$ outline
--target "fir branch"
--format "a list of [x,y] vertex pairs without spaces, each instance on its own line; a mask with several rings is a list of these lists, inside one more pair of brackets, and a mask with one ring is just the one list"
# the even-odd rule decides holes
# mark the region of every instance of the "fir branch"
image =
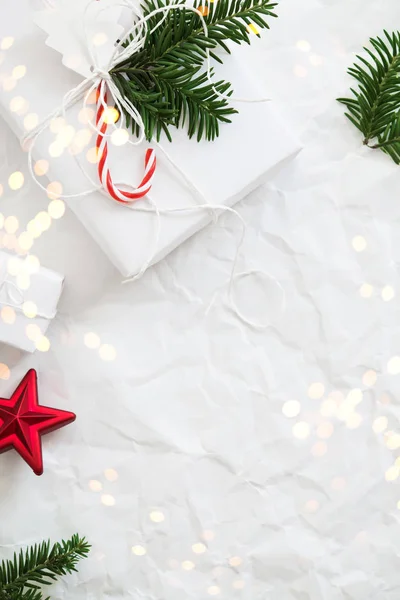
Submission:
[[338,101],[345,105],[347,109],[346,116],[362,133],[364,137],[363,143],[371,148],[379,148],[390,156],[396,164],[400,164],[400,32],[395,32],[391,34],[384,30],[384,37],[370,38],[372,49],[364,48],[369,58],[357,56],[358,62],[347,71],[358,83],[358,90],[352,89],[353,98],[339,98]]
[[90,545],[82,538],[75,534],[71,539],[54,544],[50,549],[50,541],[36,544],[25,551],[21,550],[17,556],[15,552],[12,560],[3,560],[0,566],[0,600],[39,600],[43,597],[39,588],[44,585],[49,585],[60,576],[76,571],[76,566],[79,560],[86,557],[90,549]]
[[[206,37],[198,14],[186,8],[183,0],[175,3],[178,8],[169,12],[152,15],[148,22],[149,30],[143,49],[119,64],[110,72],[113,80],[125,97],[138,109],[144,122],[146,138],[150,140],[154,135],[158,140],[162,132],[171,140],[169,126],[180,127],[187,125],[188,137],[196,136],[198,141],[203,137],[211,141],[219,135],[219,123],[229,121],[237,111],[229,106],[228,99],[232,92],[229,82],[220,81],[210,84],[206,74],[201,70],[208,52],[218,62],[223,62],[215,51],[219,46],[229,53],[226,41],[230,40],[238,44],[249,43],[249,24],[261,29],[268,28],[267,17],[275,17],[273,10],[276,4],[270,0],[220,0],[206,4],[204,0],[195,0],[193,6],[201,11],[207,24],[208,33]],[[145,17],[158,8],[168,5],[168,0],[143,0],[142,7]],[[127,125],[131,126],[130,117],[126,113]],[[133,123],[133,131],[137,134],[138,127]]]

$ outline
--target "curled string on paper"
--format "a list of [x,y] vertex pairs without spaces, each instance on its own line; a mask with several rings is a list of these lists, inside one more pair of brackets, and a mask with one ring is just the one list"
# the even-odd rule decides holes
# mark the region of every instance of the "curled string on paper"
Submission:
[[[161,25],[171,11],[180,10],[183,5],[178,5],[173,2],[167,6],[157,8],[145,17],[139,7],[129,0],[116,1],[116,6],[128,8],[132,11],[134,23],[117,42],[110,60],[105,66],[99,64],[95,49],[90,40],[86,17],[90,7],[99,0],[91,0],[85,8],[83,22],[87,47],[92,65],[91,69],[92,75],[84,80],[64,96],[61,106],[57,108],[23,138],[22,143],[28,150],[28,161],[30,173],[33,179],[40,188],[47,191],[36,176],[33,167],[33,149],[38,138],[49,126],[52,120],[61,115],[65,118],[68,110],[83,99],[83,107],[87,107],[89,97],[97,91],[97,114],[95,123],[90,122],[89,126],[97,135],[100,160],[99,170],[100,184],[95,183],[75,155],[74,158],[91,185],[90,189],[74,194],[60,194],[58,198],[65,199],[83,197],[98,191],[105,194],[122,203],[130,209],[154,213],[156,218],[155,233],[148,255],[137,274],[122,283],[133,282],[143,275],[152,263],[157,251],[161,229],[161,215],[172,214],[183,214],[195,211],[206,211],[211,215],[215,224],[221,213],[228,212],[234,214],[242,223],[242,233],[237,245],[231,271],[228,288],[228,293],[232,309],[242,321],[253,326],[261,326],[252,323],[242,315],[234,299],[233,290],[235,280],[244,274],[235,274],[239,253],[242,246],[246,230],[246,223],[239,213],[233,208],[223,205],[211,205],[208,201],[158,142],[157,146],[191,191],[197,203],[193,206],[160,209],[150,196],[151,182],[155,167],[155,156],[147,151],[145,164],[146,169],[142,183],[144,193],[139,194],[137,188],[126,182],[114,184],[107,162],[108,155],[107,140],[110,135],[102,117],[107,105],[107,91],[109,92],[119,113],[126,112],[137,126],[140,134],[136,140],[129,139],[128,143],[135,146],[139,145],[145,140],[145,131],[143,121],[139,112],[133,104],[123,96],[112,80],[110,72],[114,67],[142,49],[148,34],[148,22],[155,14],[163,14],[163,18],[151,29],[152,33]],[[207,78],[215,94],[224,99],[240,102],[266,102],[271,98],[238,98],[220,93],[213,84],[210,48],[206,46],[206,66]],[[195,8],[184,4],[185,9],[195,12],[201,23],[205,37],[208,37],[208,28],[202,13]],[[145,195],[148,205],[140,205],[135,201]],[[113,129],[122,128],[122,119],[119,124],[111,123]],[[109,7],[104,7],[99,12],[105,12]],[[123,46],[126,39],[130,42]]]

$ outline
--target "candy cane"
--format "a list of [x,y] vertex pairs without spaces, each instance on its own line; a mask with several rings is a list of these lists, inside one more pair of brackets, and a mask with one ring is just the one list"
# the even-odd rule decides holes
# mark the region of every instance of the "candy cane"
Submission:
[[156,158],[154,149],[147,149],[145,156],[145,170],[144,175],[138,187],[131,192],[125,191],[119,188],[113,183],[107,160],[108,156],[108,144],[105,136],[108,127],[103,118],[104,111],[107,106],[107,93],[104,86],[100,84],[97,89],[97,102],[96,125],[98,132],[96,141],[96,145],[98,160],[98,175],[103,187],[113,199],[121,203],[129,204],[143,197],[150,191],[156,167]]

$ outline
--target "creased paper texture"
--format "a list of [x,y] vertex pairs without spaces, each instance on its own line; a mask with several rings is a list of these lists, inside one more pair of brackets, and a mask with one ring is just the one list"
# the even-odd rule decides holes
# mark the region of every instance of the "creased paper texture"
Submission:
[[[50,350],[27,357],[8,347],[0,348],[0,362],[10,369],[9,377],[0,379],[0,396],[8,396],[29,367],[37,367],[41,402],[77,413],[76,423],[44,439],[45,472],[41,479],[30,475],[11,452],[0,457],[0,554],[5,556],[42,538],[60,539],[78,531],[92,542],[93,551],[78,573],[46,592],[55,600],[399,600],[399,509],[400,287],[399,170],[388,158],[365,149],[334,98],[344,95],[352,82],[345,72],[369,37],[400,23],[400,5],[392,1],[284,0],[271,30],[257,45],[253,67],[272,98],[284,108],[288,127],[300,138],[305,149],[279,174],[237,206],[249,226],[238,266],[240,273],[258,269],[270,276],[264,287],[250,275],[235,289],[241,311],[268,326],[257,331],[244,325],[229,307],[225,287],[240,230],[235,217],[224,216],[218,225],[208,226],[147,272],[143,279],[130,286],[120,286],[120,276],[70,210],[50,223],[29,249],[45,265],[67,275],[58,314],[48,331]],[[20,234],[51,201],[29,181],[25,158],[7,125],[0,122],[0,213],[19,218],[15,234],[1,228],[1,243],[17,243]],[[14,192],[7,181],[15,170],[25,174],[25,184]],[[279,313],[279,293],[272,276],[284,287],[287,309]],[[7,50],[2,49],[1,73],[11,74],[15,64],[7,62]],[[8,103],[21,93],[18,83],[6,96]],[[0,45],[16,32],[12,27],[0,35]],[[0,5],[0,17],[9,4]]]

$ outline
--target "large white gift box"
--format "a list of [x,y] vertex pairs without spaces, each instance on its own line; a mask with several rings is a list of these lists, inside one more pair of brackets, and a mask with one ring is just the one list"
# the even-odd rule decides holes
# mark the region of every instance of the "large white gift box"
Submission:
[[[161,145],[168,154],[169,160],[157,145],[157,172],[150,195],[152,201],[159,209],[195,207],[200,204],[232,206],[268,179],[272,171],[299,152],[299,142],[290,134],[273,102],[260,103],[236,103],[239,114],[233,116],[231,124],[221,126],[220,137],[213,142],[189,140],[185,130],[172,130],[173,142],[162,140]],[[35,124],[61,105],[64,94],[81,82],[83,78],[62,63],[61,54],[46,45],[46,35],[34,22],[34,16],[28,0],[19,0],[0,7],[0,41],[5,48],[1,65],[0,108],[6,120],[20,138]],[[129,277],[139,272],[146,261],[155,263],[210,221],[213,211],[201,209],[160,215],[160,232],[157,238],[157,218],[154,212],[143,212],[125,207],[96,191],[87,195],[68,199],[67,203],[111,260],[124,276]],[[90,163],[94,153],[95,137],[93,133],[91,140],[87,124],[83,123],[82,103],[68,110],[63,131],[56,126],[43,132],[37,140],[33,149],[34,160],[47,160],[50,165],[47,175],[40,178],[45,187],[51,181],[60,183],[63,194],[77,194],[91,188],[86,174],[97,181],[96,166]],[[224,57],[224,64],[216,66],[217,78],[231,81],[236,97],[257,98],[261,95],[254,75],[241,54],[242,48],[236,46],[233,55]],[[125,145],[120,147],[110,145],[111,165],[114,180],[138,184],[142,175],[145,150],[149,145],[145,143],[140,146]],[[63,61],[72,64],[80,59],[72,55]],[[75,149],[78,142],[87,144],[80,153]],[[175,162],[184,177],[173,167]],[[146,201],[141,201],[136,206],[146,206]]]
[[[1,313],[0,326],[0,342],[13,346],[28,352],[34,352],[37,347],[44,349],[41,345],[46,343],[45,335],[52,320],[56,315],[58,302],[62,292],[64,279],[62,275],[51,270],[40,266],[28,256],[24,258],[0,250],[0,309]],[[28,285],[25,284],[26,279],[28,279]]]

